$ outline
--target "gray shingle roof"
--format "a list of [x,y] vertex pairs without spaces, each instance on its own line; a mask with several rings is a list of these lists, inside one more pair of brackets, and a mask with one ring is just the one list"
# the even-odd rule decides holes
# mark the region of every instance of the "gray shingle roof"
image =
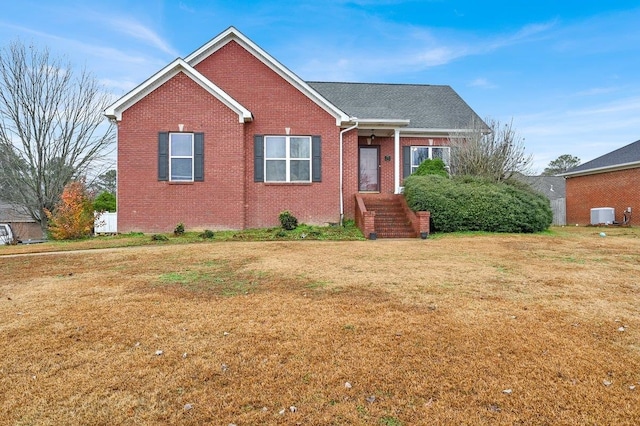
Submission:
[[6,202],[0,201],[0,223],[11,222],[35,222],[23,209],[19,207]]
[[579,172],[585,172],[590,170],[614,167],[619,165],[637,162],[640,162],[640,140],[639,140],[630,144],[599,157],[576,167],[566,172],[565,174],[573,174]]
[[440,85],[396,84],[364,83],[319,82],[306,82],[314,89],[336,106],[349,115],[361,119],[410,119],[409,128],[446,129],[468,129],[473,119],[482,124],[481,120],[469,106],[450,86]]
[[546,196],[551,200],[555,200],[565,198],[566,190],[566,182],[564,178],[559,176],[541,176],[543,175],[534,176],[516,175],[516,178],[521,181],[528,183],[533,188]]

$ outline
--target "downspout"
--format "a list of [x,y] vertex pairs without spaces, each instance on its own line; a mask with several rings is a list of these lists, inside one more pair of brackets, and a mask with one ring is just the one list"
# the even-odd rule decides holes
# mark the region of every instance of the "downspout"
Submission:
[[395,185],[394,193],[399,195],[400,191],[400,131],[397,127],[394,131],[394,187]]
[[341,131],[339,137],[340,142],[339,153],[339,168],[340,204],[340,218],[339,222],[340,226],[343,226],[344,214],[344,205],[343,182],[343,135],[347,132],[352,130],[358,128],[358,124],[357,119],[354,125]]

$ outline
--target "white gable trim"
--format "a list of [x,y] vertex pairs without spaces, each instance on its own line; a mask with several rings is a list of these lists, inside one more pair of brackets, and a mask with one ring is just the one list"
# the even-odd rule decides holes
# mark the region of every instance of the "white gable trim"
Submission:
[[229,28],[213,39],[186,57],[185,61],[193,67],[224,46],[231,41],[235,41],[268,67],[275,72],[319,106],[336,118],[336,125],[340,125],[351,121],[349,116],[334,105],[312,88],[305,82],[257,45],[233,27]]
[[104,113],[108,118],[121,121],[123,112],[176,75],[181,72],[186,75],[233,111],[238,114],[239,123],[243,123],[252,121],[252,116],[251,112],[196,70],[182,59],[178,58],[107,108]]

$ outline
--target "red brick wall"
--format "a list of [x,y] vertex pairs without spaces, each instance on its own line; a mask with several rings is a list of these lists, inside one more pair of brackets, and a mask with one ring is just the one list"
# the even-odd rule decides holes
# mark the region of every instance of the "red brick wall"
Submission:
[[[333,117],[235,42],[230,42],[195,66],[200,72],[253,113],[253,123],[240,124],[236,114],[183,74],[179,74],[125,111],[119,126],[118,181],[119,231],[169,232],[180,222],[184,222],[187,229],[236,229],[279,225],[278,216],[282,210],[290,210],[302,223],[319,224],[339,221],[340,206],[339,161],[339,130]],[[320,135],[322,139],[322,181],[306,184],[275,184],[254,182],[254,135],[284,135],[289,127],[291,135]],[[184,131],[205,133],[205,181],[188,184],[175,184],[157,181],[157,136],[159,131],[178,131],[178,124],[184,124]],[[358,192],[358,144],[357,129],[344,134],[344,209],[346,218],[354,218],[354,194]],[[394,193],[394,150],[393,137],[375,139],[381,148],[381,193]],[[401,145],[430,145],[428,138],[401,138]],[[442,145],[446,140],[433,138],[433,145]],[[391,161],[384,161],[384,156],[390,156]]]
[[[566,204],[567,224],[576,224],[585,225],[590,224],[590,212],[592,208],[605,207],[615,207],[615,221],[622,221],[624,210],[628,207],[632,207],[632,214],[636,217],[635,224],[640,223],[640,185],[640,168],[570,178],[566,179]],[[631,225],[634,221],[632,216]]]
[[[246,228],[279,225],[278,214],[284,210],[290,210],[302,223],[319,224],[339,221],[339,130],[333,117],[235,42],[231,42],[195,66],[195,68],[252,112],[254,121],[245,125],[244,145],[246,190]],[[274,184],[254,182],[253,151],[253,135],[284,135],[288,126],[291,135],[320,135],[322,139],[322,181],[306,184]]]
[[[244,174],[243,125],[237,122],[239,116],[185,75],[180,73],[125,111],[118,128],[118,232],[142,231],[147,232],[171,232],[179,222],[184,222],[186,229],[231,229],[243,227],[243,212],[244,196],[242,183]],[[158,131],[178,131],[178,124],[183,124],[186,132],[204,132],[204,182],[181,184],[157,181]]]

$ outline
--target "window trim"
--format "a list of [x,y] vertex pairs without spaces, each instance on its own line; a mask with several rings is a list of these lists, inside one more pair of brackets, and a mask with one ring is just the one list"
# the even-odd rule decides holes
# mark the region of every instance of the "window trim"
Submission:
[[[168,174],[170,182],[194,182],[195,174],[195,134],[191,132],[169,132],[168,159]],[[191,139],[191,156],[177,155],[172,155],[172,135],[189,135]],[[191,172],[190,179],[174,179],[172,171],[172,159],[191,159]]]
[[[263,182],[268,183],[284,183],[301,184],[312,183],[314,178],[313,173],[314,170],[313,165],[314,160],[313,145],[313,137],[306,135],[264,135],[263,140]],[[285,161],[285,180],[269,180],[267,177],[267,163],[270,161]],[[268,157],[267,150],[267,143],[270,138],[285,138],[285,157]],[[291,180],[291,161],[306,161],[309,166],[309,178],[305,180]],[[306,139],[308,143],[308,157],[291,157],[291,139],[295,138]]]
[[[202,132],[186,132],[193,134],[193,153],[194,157],[193,162],[193,180],[189,181],[172,181],[175,183],[184,183],[203,182],[205,173],[205,144],[204,137],[206,135]],[[157,177],[158,181],[166,182],[170,182],[169,175],[169,131],[158,131],[157,171],[158,173]],[[182,132],[173,132],[177,134]]]

